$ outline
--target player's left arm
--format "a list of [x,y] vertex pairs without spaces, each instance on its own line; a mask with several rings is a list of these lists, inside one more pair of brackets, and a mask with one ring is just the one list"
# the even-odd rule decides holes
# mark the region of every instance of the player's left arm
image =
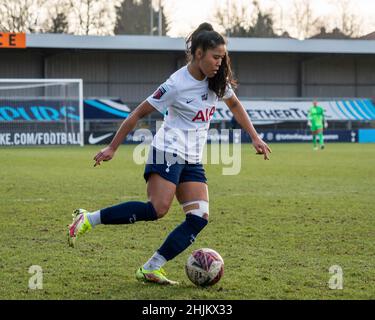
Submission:
[[263,154],[265,160],[269,160],[269,154],[272,152],[269,146],[260,138],[253,125],[245,109],[235,94],[233,94],[229,99],[223,99],[226,104],[232,113],[236,120],[241,126],[251,137],[252,143],[258,154]]
[[324,128],[328,128],[328,123],[325,116],[325,110],[326,109],[322,108],[322,119]]

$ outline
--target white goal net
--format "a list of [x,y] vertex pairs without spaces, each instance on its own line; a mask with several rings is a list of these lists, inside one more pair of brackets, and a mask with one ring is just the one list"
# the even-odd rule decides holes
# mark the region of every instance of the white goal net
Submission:
[[0,79],[0,146],[56,145],[83,145],[83,88],[81,79]]

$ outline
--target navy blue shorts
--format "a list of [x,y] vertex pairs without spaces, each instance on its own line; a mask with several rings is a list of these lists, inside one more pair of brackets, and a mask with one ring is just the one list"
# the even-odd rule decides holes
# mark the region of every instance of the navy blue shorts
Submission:
[[[171,155],[157,149],[151,146],[149,158],[145,167],[144,176],[144,180],[148,181],[149,177],[152,173],[156,173],[165,179],[177,185],[180,183],[193,181],[207,183],[207,180],[203,166],[201,163],[189,163],[181,158],[178,158],[175,154]],[[173,161],[169,162],[168,159],[173,159]]]

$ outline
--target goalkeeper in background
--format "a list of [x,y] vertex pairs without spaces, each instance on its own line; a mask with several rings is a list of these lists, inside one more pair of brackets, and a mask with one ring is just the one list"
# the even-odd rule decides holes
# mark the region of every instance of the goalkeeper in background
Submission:
[[319,141],[320,149],[324,149],[324,143],[323,128],[327,128],[327,123],[325,120],[324,113],[324,109],[321,107],[317,105],[317,101],[315,99],[313,102],[313,106],[309,109],[308,114],[308,125],[310,128],[312,133],[313,139],[313,144],[314,150],[318,150],[317,141],[317,136],[319,136]]

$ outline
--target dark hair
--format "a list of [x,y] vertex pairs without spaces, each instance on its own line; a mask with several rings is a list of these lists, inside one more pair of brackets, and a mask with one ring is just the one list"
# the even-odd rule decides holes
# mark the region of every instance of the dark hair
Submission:
[[[211,24],[207,23],[202,23],[186,40],[186,52],[188,60],[189,61],[193,60],[195,53],[198,48],[202,49],[204,53],[209,49],[217,48],[215,47],[226,44],[224,37],[214,30]],[[215,92],[218,97],[221,98],[223,97],[227,86],[229,83],[234,89],[237,85],[232,73],[229,55],[226,52],[225,56],[217,73],[214,77],[208,79],[209,85],[209,89]]]

